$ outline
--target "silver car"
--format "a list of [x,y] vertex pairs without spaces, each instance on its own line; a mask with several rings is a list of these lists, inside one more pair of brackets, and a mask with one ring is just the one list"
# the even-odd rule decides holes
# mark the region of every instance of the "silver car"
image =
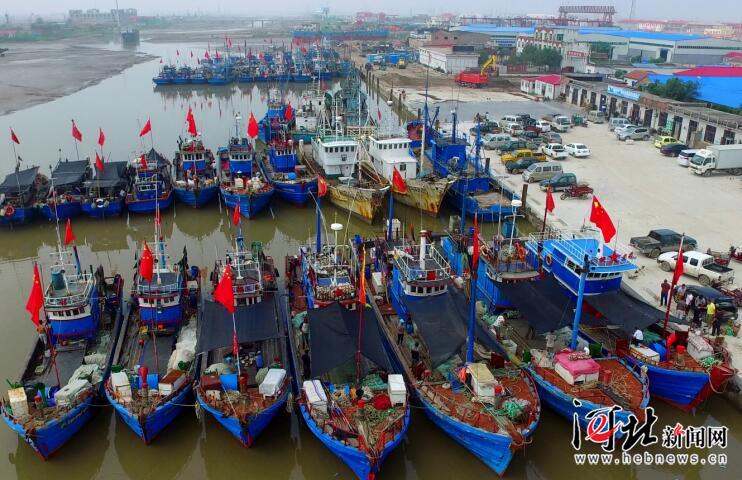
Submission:
[[681,151],[678,155],[676,160],[678,165],[685,167],[689,166],[690,159],[694,156],[698,149],[687,149]]
[[637,140],[649,140],[651,137],[651,135],[648,127],[632,126],[626,126],[628,127],[618,128],[615,130],[616,136],[618,140],[624,141],[628,139]]

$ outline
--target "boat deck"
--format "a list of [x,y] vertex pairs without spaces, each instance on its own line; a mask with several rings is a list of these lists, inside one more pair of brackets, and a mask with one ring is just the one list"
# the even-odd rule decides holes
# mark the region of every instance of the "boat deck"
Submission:
[[500,205],[504,207],[511,207],[511,199],[506,195],[501,194],[499,191],[492,191],[494,192],[478,193],[474,193],[472,196],[477,199],[479,204],[480,208],[489,208],[496,205]]

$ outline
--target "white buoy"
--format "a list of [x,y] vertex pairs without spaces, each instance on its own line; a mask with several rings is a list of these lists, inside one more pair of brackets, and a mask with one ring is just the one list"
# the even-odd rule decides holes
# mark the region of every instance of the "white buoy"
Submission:
[[338,232],[343,230],[343,225],[339,223],[332,223],[330,227],[333,232],[334,230],[335,242],[336,247],[338,244]]

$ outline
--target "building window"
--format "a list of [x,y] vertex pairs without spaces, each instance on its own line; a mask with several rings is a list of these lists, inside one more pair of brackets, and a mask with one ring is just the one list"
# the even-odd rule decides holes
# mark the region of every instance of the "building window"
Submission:
[[713,143],[716,135],[716,127],[709,125],[707,125],[705,130],[704,137],[704,141],[709,143]]

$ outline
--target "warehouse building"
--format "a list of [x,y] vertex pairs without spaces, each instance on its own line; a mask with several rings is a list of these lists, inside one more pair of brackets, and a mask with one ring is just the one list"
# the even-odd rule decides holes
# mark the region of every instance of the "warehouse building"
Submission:
[[457,51],[452,48],[440,47],[423,47],[419,49],[419,60],[421,64],[442,72],[452,74],[456,74],[462,71],[478,67],[479,59],[479,55],[475,53],[463,51]]

